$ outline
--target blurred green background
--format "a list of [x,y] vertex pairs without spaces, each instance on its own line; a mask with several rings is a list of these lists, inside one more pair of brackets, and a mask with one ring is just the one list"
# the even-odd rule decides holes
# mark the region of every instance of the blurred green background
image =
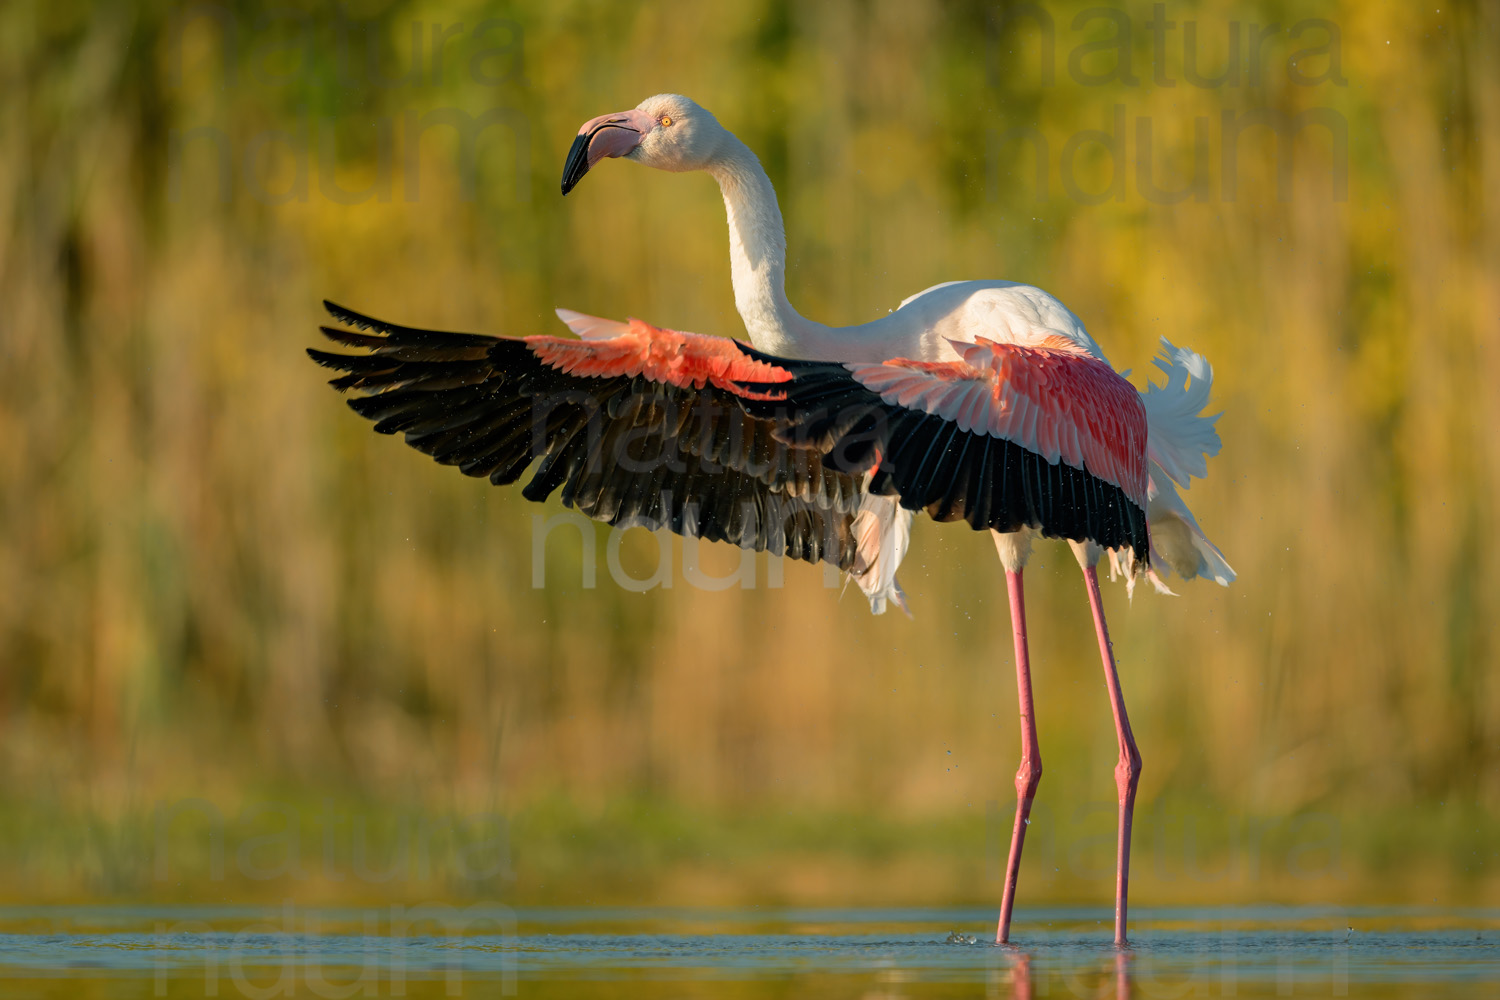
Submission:
[[[812,567],[787,565],[783,586],[710,592],[686,585],[672,539],[672,588],[630,593],[606,573],[607,531],[592,535],[600,582],[585,588],[578,533],[559,528],[533,567],[536,507],[369,432],[307,360],[324,296],[402,323],[515,335],[562,332],[554,305],[704,332],[743,336],[730,289],[723,206],[711,179],[604,163],[565,201],[557,192],[563,157],[580,122],[667,90],[694,96],[762,156],[788,217],[790,297],[809,317],[853,324],[940,280],[997,276],[1041,285],[1065,300],[1140,385],[1162,334],[1211,358],[1224,450],[1187,500],[1240,575],[1230,590],[1195,582],[1176,597],[1105,595],[1144,762],[1133,890],[1137,903],[1295,901],[1493,903],[1500,895],[1500,677],[1492,622],[1500,608],[1494,497],[1500,464],[1500,19],[1487,4],[1196,3],[1126,4],[1114,21],[1075,3],[1040,8],[847,0],[656,4],[433,2],[285,8],[270,19],[250,4],[23,2],[0,6],[0,594],[0,884],[11,899],[327,900],[478,895],[525,903],[950,903],[998,901],[1019,739],[1003,577],[986,538],[919,520],[903,578],[917,618],[877,617]],[[1028,573],[1038,720],[1046,769],[1022,883],[1022,904],[1111,899],[1114,739],[1078,570],[1064,546],[1046,545]],[[622,545],[626,569],[649,577],[657,544],[637,530]],[[1264,111],[1305,129],[1245,127]],[[739,554],[714,550],[706,568],[724,574]]]

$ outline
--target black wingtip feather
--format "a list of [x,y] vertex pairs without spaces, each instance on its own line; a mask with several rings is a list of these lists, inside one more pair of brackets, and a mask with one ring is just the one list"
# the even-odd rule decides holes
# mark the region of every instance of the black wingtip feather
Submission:
[[376,350],[388,344],[389,338],[358,333],[343,329],[327,326],[320,326],[319,330],[328,339],[343,345],[364,348],[370,350]]
[[349,326],[362,330],[376,330],[386,333],[390,332],[386,324],[340,305],[329,300],[325,299],[323,303],[325,310],[340,323]]
[[321,366],[342,371],[358,371],[362,372],[385,371],[395,368],[399,363],[378,355],[349,355],[308,348],[307,352],[310,358]]

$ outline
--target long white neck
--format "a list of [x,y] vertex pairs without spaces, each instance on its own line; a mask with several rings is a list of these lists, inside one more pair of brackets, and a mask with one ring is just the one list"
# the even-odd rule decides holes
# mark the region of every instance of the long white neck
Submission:
[[876,361],[918,353],[905,322],[911,318],[894,313],[864,324],[847,327],[830,327],[801,316],[790,303],[785,292],[786,248],[784,225],[774,188],[755,154],[727,129],[716,153],[705,168],[718,182],[725,201],[729,229],[732,279],[737,309],[756,349],[785,357],[817,360]]
[[791,305],[785,293],[786,248],[784,226],[774,189],[756,155],[732,134],[725,132],[720,149],[706,169],[718,182],[725,201],[728,222],[733,286],[738,310],[754,345],[761,350],[787,357],[830,359],[838,357],[829,327],[803,318]]

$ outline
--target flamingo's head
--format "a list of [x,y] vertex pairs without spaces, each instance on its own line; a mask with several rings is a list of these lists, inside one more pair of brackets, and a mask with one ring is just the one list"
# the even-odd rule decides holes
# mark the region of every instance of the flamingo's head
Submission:
[[703,169],[712,161],[726,132],[712,115],[689,98],[673,94],[661,94],[646,99],[636,109],[592,118],[581,127],[566,159],[561,185],[564,196],[571,191],[592,166],[605,157],[624,157],[660,169],[677,172]]

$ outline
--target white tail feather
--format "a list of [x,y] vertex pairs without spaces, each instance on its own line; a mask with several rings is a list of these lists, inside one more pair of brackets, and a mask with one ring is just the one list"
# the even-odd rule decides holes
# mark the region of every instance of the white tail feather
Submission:
[[1192,477],[1206,477],[1206,459],[1219,453],[1221,442],[1214,425],[1219,416],[1205,417],[1201,412],[1208,404],[1212,383],[1212,369],[1204,357],[1189,349],[1176,347],[1163,336],[1161,353],[1153,362],[1168,376],[1165,385],[1149,385],[1141,398],[1148,420],[1148,454],[1163,472],[1183,488],[1188,488]]
[[1148,524],[1150,528],[1152,564],[1161,570],[1175,572],[1186,580],[1205,576],[1226,587],[1237,577],[1220,551],[1204,534],[1194,516],[1162,469],[1153,461],[1147,512]]
[[[1187,581],[1203,575],[1226,587],[1236,576],[1218,548],[1207,538],[1173,483],[1187,490],[1193,478],[1205,478],[1208,458],[1218,454],[1222,444],[1214,425],[1219,416],[1205,417],[1201,411],[1208,405],[1212,384],[1212,369],[1204,357],[1187,348],[1178,348],[1163,336],[1160,355],[1153,362],[1168,376],[1165,385],[1150,385],[1140,398],[1147,414],[1150,480],[1148,490],[1147,518],[1151,536],[1151,568],[1146,575],[1158,592],[1171,593],[1158,573],[1168,576],[1174,572]],[[1128,585],[1133,585],[1136,569],[1127,558],[1123,571]]]

